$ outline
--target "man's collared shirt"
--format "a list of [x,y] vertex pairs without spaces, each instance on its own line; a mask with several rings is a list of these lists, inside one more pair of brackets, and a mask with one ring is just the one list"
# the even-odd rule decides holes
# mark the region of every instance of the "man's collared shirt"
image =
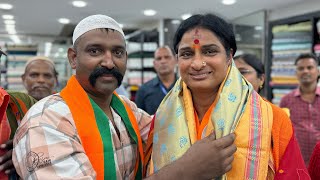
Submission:
[[160,77],[155,77],[155,78],[147,82],[140,87],[136,95],[135,100],[136,103],[138,107],[144,110],[151,115],[155,113],[162,100],[165,96],[172,88],[174,86],[175,82],[167,89],[162,83],[159,78]]
[[[14,142],[15,146],[13,153],[13,161],[17,171],[22,179],[78,179],[82,178],[87,179],[95,179],[96,174],[81,144],[80,138],[76,128],[75,123],[69,108],[60,95],[56,94],[43,99],[33,106],[26,115],[15,136]],[[130,136],[120,116],[112,109],[112,114],[115,122],[115,126],[109,121],[110,130],[112,135],[112,142],[114,150],[114,156],[116,168],[116,173],[117,179],[134,179],[134,170],[138,151],[137,146],[134,141]],[[152,117],[136,107],[134,103],[124,97],[122,97],[130,107],[136,118],[142,140],[146,143]],[[120,138],[116,132],[117,128],[119,130]]]
[[306,165],[308,165],[310,157],[314,148],[316,144],[320,139],[320,87],[317,87],[316,91],[316,95],[313,103],[309,103],[305,101],[301,98],[301,93],[299,88],[294,90],[282,98],[280,103],[280,107],[285,107],[290,109],[290,118],[294,127],[296,137],[300,146],[301,151]]

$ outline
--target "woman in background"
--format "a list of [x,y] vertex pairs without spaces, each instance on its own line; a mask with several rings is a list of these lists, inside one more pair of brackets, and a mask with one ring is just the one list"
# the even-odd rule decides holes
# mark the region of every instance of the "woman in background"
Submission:
[[265,83],[265,73],[264,66],[261,61],[262,60],[258,59],[255,55],[249,54],[241,54],[243,55],[236,56],[234,57],[234,61],[236,66],[240,72],[252,85],[255,91],[257,91],[259,94]]

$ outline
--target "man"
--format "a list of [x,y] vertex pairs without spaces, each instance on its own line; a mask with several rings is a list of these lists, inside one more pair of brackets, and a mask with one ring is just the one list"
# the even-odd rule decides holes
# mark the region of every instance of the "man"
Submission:
[[[92,15],[82,20],[76,27],[73,34],[73,47],[68,49],[68,57],[70,65],[77,73],[69,79],[65,88],[59,93],[48,97],[40,101],[31,108],[23,120],[15,136],[14,142],[13,161],[17,171],[22,179],[34,178],[41,179],[141,179],[143,175],[142,169],[144,157],[142,144],[146,141],[150,126],[151,116],[137,108],[135,104],[124,97],[120,97],[113,91],[120,86],[126,69],[127,55],[124,33],[116,21],[106,15]],[[213,135],[194,145],[187,154],[176,162],[149,178],[154,179],[175,179],[182,177],[194,178],[199,174],[207,174],[207,177],[215,177],[227,171],[231,162],[225,162],[225,151],[233,153],[235,148],[233,144],[234,133],[216,141]],[[203,165],[214,166],[216,169],[198,168]],[[192,163],[195,159],[201,160],[197,163]],[[194,173],[183,173],[186,170]],[[212,149],[209,153],[204,149]]]
[[38,56],[37,56],[28,60],[25,66],[25,71],[23,75],[21,76],[22,78],[23,84],[25,87],[29,95],[33,97],[37,100],[39,100],[50,95],[54,93],[54,90],[57,84],[57,74],[54,63],[52,60],[46,57]]
[[306,166],[308,163],[313,149],[316,144],[316,142],[320,140],[320,89],[317,85],[319,74],[318,65],[318,61],[316,56],[312,54],[302,54],[295,60],[296,70],[296,75],[299,82],[299,87],[283,97],[280,103],[280,107],[284,107],[290,109],[290,115],[301,150]]
[[[35,104],[36,100],[24,93],[18,92],[7,92],[0,87],[0,180],[9,179],[16,179],[17,177],[15,173],[14,174],[15,170],[12,163],[12,151],[13,143],[12,139],[15,132],[22,118],[29,108],[34,104]],[[0,48],[0,58],[2,54],[6,55]]]
[[168,46],[164,46],[157,49],[154,54],[154,60],[153,62],[155,71],[157,72],[157,77],[149,81],[141,86],[137,92],[135,101],[138,107],[144,110],[150,114],[154,114],[162,100],[165,96],[171,89],[173,87],[176,80],[175,69],[177,62],[172,51]]

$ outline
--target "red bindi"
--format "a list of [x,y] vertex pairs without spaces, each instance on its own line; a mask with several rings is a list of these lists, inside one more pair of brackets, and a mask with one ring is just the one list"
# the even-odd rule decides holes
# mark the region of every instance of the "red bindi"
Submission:
[[197,39],[195,39],[194,42],[194,44],[199,44],[199,40]]

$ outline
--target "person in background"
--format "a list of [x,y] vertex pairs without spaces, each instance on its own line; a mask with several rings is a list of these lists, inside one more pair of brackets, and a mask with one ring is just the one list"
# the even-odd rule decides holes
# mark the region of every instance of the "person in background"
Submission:
[[[18,179],[18,176],[16,175],[14,167],[12,161],[12,152],[13,144],[12,140],[15,132],[23,117],[26,113],[29,108],[34,104],[35,104],[36,100],[30,96],[26,94],[21,92],[7,91],[0,87],[0,179],[3,180],[11,179],[9,180]],[[2,54],[6,55],[0,48],[0,59]]]
[[155,51],[153,65],[154,63],[154,68],[158,76],[142,85],[137,92],[135,99],[137,106],[145,111],[150,114],[154,114],[162,100],[165,96],[171,89],[173,87],[176,80],[175,69],[177,62],[175,57],[172,51],[169,46],[160,47]]
[[21,77],[23,82],[23,84],[27,91],[29,95],[33,97],[37,100],[39,100],[50,95],[54,93],[58,80],[57,78],[58,74],[55,68],[55,66],[54,62],[50,59],[46,57],[40,56],[36,56],[28,60],[25,66],[25,71]]
[[[124,33],[119,24],[113,19],[104,15],[93,15],[85,18],[78,23],[73,32],[73,46],[68,49],[68,59],[71,66],[75,71],[75,75],[70,78],[65,88],[59,93],[50,96],[41,100],[30,109],[23,119],[14,137],[13,162],[17,172],[22,179],[32,178],[39,179],[142,179],[143,175],[144,150],[143,145],[147,138],[152,117],[142,110],[137,108],[133,102],[122,96],[118,96],[114,91],[121,83],[126,70],[127,60],[127,53]],[[220,148],[231,146],[234,136],[230,135],[215,141],[213,137],[205,138],[188,150],[187,154],[147,179],[192,179],[206,173],[209,178],[222,171],[220,167],[213,169],[203,168],[202,164],[205,160],[207,165],[214,168],[217,163],[215,159],[221,157]]]
[[[259,92],[260,93],[264,86],[265,80],[265,73],[264,66],[261,60],[256,57],[255,55],[251,54],[244,54],[234,57],[234,61],[237,68],[238,68],[240,73],[251,83],[255,91]],[[286,115],[290,116],[290,113],[288,108],[281,108],[288,114]],[[274,106],[273,104],[270,105]]]
[[[220,17],[210,14],[196,14],[182,22],[175,33],[173,45],[178,58],[178,65],[181,78],[177,80],[175,85],[162,101],[155,115],[154,123],[151,127],[150,140],[147,147],[148,151],[152,151],[149,163],[149,173],[155,173],[182,156],[200,140],[212,134],[217,141],[234,133],[236,137],[233,145],[221,147],[220,152],[215,153],[219,155],[224,154],[218,158],[214,156],[210,158],[217,160],[216,166],[206,166],[206,161],[202,161],[202,168],[214,169],[224,167],[224,173],[209,177],[206,173],[197,178],[211,179],[215,178],[224,179],[310,179],[293,132],[292,125],[289,118],[284,111],[265,100],[254,90],[252,86],[240,73],[233,61],[233,57],[237,49],[235,37],[232,26]],[[206,150],[211,151],[214,147]]]
[[320,178],[320,142],[319,140],[315,147],[311,156],[308,168],[308,170],[310,174],[311,179],[314,180],[319,180]]
[[290,109],[290,117],[292,121],[293,125],[295,129],[295,133],[298,140],[305,163],[308,164],[313,149],[316,144],[320,139],[320,87],[317,87],[317,84],[319,75],[318,64],[318,60],[316,56],[312,54],[302,54],[295,60],[296,70],[296,76],[299,82],[299,87],[283,97],[280,102],[280,107],[284,107]]
[[264,66],[261,61],[261,60],[256,57],[255,55],[249,54],[241,54],[243,55],[236,56],[233,58],[236,66],[241,74],[252,84],[254,90],[258,92],[259,94],[262,89],[265,82],[265,71]]

